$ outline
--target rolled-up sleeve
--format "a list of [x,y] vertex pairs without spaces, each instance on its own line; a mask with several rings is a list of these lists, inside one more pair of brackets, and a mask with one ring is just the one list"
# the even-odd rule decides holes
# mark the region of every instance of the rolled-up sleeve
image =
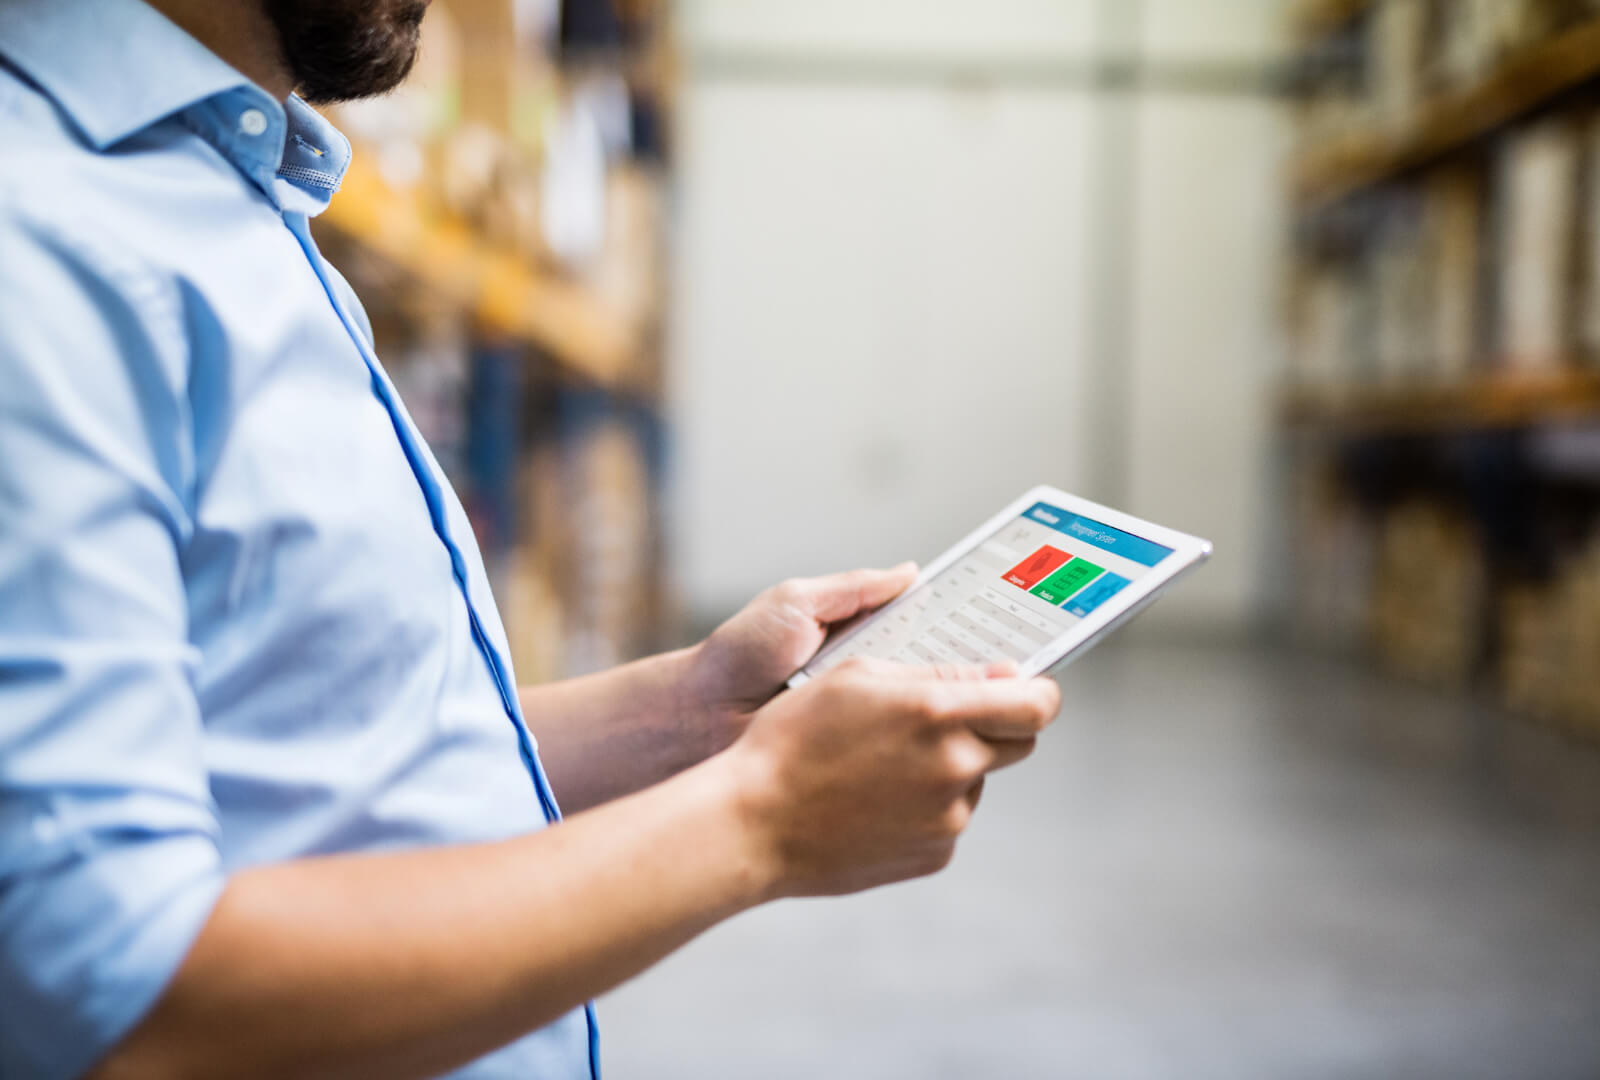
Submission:
[[71,1077],[91,1067],[150,1010],[177,970],[223,889],[216,812],[210,799],[195,692],[181,555],[189,524],[186,496],[193,488],[193,456],[181,303],[158,279],[82,237],[28,218],[0,194],[0,1077]]

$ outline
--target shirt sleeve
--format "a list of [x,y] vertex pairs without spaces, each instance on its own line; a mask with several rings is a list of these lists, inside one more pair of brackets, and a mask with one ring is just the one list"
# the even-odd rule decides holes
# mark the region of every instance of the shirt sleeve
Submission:
[[193,461],[181,304],[175,287],[102,249],[92,234],[75,236],[34,220],[0,197],[0,1077],[71,1077],[102,1058],[152,1007],[176,971],[224,887],[216,816],[207,781],[181,562]]

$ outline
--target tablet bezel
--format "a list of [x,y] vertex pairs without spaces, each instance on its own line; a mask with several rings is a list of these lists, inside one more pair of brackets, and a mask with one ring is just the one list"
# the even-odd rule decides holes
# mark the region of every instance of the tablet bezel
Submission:
[[1209,541],[1156,524],[1044,484],[1028,490],[923,568],[911,586],[893,601],[864,618],[851,621],[841,632],[834,634],[787,682],[791,688],[813,679],[809,667],[881,617],[886,617],[912,594],[1041,501],[1172,549],[1173,553],[1019,665],[1021,674],[1027,677],[1043,674],[1080,655],[1146,606],[1178,577],[1205,561],[1213,550]]

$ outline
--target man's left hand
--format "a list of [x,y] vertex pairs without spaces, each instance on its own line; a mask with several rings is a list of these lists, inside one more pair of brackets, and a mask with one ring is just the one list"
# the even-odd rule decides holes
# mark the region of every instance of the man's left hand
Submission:
[[783,688],[784,682],[812,657],[824,641],[830,626],[886,604],[900,594],[915,580],[917,568],[913,562],[885,570],[863,569],[829,576],[788,580],[761,593],[747,606],[716,629],[696,650],[687,688],[695,704],[714,716],[714,751],[727,745],[741,732],[750,715]]

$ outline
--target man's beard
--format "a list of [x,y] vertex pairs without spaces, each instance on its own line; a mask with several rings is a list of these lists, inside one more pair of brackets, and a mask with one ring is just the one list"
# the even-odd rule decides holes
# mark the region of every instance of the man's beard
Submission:
[[300,95],[315,105],[379,95],[395,87],[407,76],[415,60],[427,0],[263,0],[265,11],[277,30],[282,52]]

